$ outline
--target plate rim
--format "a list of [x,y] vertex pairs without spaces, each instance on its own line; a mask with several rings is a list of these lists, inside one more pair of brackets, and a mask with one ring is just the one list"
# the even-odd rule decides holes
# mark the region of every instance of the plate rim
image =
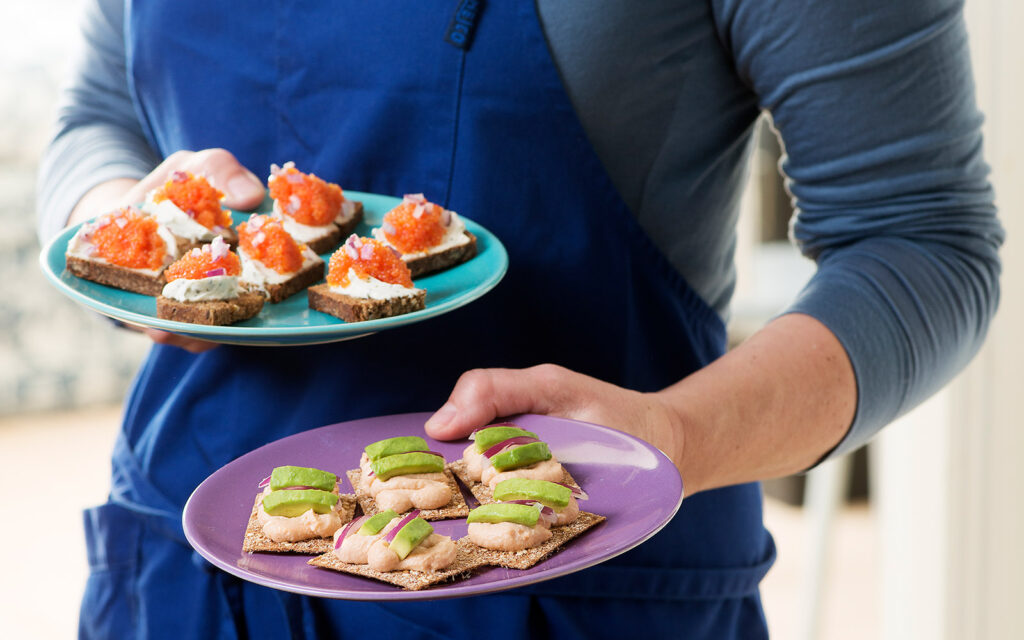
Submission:
[[[660,532],[676,515],[681,507],[684,496],[683,482],[678,470],[667,455],[654,445],[618,429],[581,420],[538,414],[518,414],[508,419],[513,421],[523,418],[565,421],[611,433],[616,437],[638,443],[676,471],[672,479],[679,485],[674,503],[659,523],[641,536],[615,551],[596,555],[592,561],[587,561],[569,568],[561,567],[538,573],[531,573],[484,585],[468,586],[455,582],[413,591],[380,582],[377,590],[357,591],[298,586],[286,580],[256,574],[225,561],[205,548],[195,539],[197,535],[187,517],[197,493],[218,473],[242,459],[268,447],[279,445],[282,441],[316,431],[336,428],[347,423],[381,419],[428,417],[432,412],[411,412],[383,416],[374,416],[334,423],[285,436],[256,448],[239,456],[210,474],[192,491],[184,506],[181,519],[185,537],[194,550],[210,563],[234,576],[259,585],[301,595],[343,600],[374,601],[437,600],[490,594],[544,582],[588,569],[630,551]],[[499,570],[494,567],[486,570]]]
[[[63,229],[44,244],[39,253],[39,265],[47,280],[61,293],[76,303],[107,317],[134,325],[153,328],[186,335],[201,337],[218,343],[251,346],[298,346],[336,342],[365,336],[379,331],[415,323],[436,317],[465,305],[481,297],[498,285],[507,273],[509,264],[508,253],[504,245],[492,232],[473,220],[460,215],[468,230],[495,251],[498,268],[489,273],[486,279],[427,308],[407,314],[355,323],[349,323],[339,320],[337,324],[287,327],[258,327],[203,325],[167,320],[126,310],[78,291],[63,281],[61,275],[66,269],[66,259],[62,250],[58,259],[55,253],[59,246],[65,247],[70,239],[84,222]],[[383,194],[346,190],[346,194],[353,199],[378,199],[395,204],[402,202],[400,198]],[[55,271],[51,266],[51,259],[64,265],[60,271]],[[232,214],[247,215],[260,212],[252,212],[232,210]],[[275,344],[274,338],[284,340]]]

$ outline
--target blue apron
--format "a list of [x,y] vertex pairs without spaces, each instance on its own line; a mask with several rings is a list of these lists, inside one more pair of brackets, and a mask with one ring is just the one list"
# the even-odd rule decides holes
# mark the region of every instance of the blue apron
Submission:
[[592,569],[535,586],[496,595],[425,603],[361,603],[305,598],[256,586],[214,569],[189,549],[181,532],[180,510],[195,485],[221,466],[255,447],[299,431],[349,419],[438,408],[462,372],[473,367],[523,367],[549,361],[633,389],[651,392],[674,382],[721,355],[726,337],[722,323],[653,246],[617,193],[588,143],[550,58],[533,2],[493,1],[478,16],[469,48],[445,40],[458,2],[426,0],[414,3],[379,0],[372,2],[273,2],[227,8],[223,2],[127,3],[128,75],[138,114],[153,145],[166,155],[178,149],[227,148],[258,176],[287,159],[349,189],[399,195],[418,191],[490,228],[508,247],[511,269],[496,290],[469,306],[428,322],[334,345],[287,348],[223,347],[198,355],[158,345],[151,350],[131,391],[114,457],[111,500],[85,514],[91,572],[81,614],[82,637],[335,637],[470,638],[486,630],[489,638],[590,638],[636,633],[639,622],[652,637],[754,638],[767,636],[756,586],[774,559],[774,545],[762,525],[760,487],[750,483],[688,497],[676,518],[659,534],[636,549]]

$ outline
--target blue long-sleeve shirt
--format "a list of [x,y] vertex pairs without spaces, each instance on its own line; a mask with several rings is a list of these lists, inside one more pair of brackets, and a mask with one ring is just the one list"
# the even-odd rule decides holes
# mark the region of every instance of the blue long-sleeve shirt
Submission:
[[[852,360],[858,387],[857,414],[848,434],[834,453],[848,452],[947,382],[979,348],[998,301],[999,247],[1003,239],[982,154],[981,117],[975,105],[961,1],[947,0],[816,2],[812,0],[572,0],[538,0],[537,7],[553,55],[581,123],[623,198],[652,239],[697,292],[725,318],[735,281],[733,259],[739,183],[747,150],[723,144],[720,135],[739,140],[761,110],[769,111],[786,147],[782,167],[797,210],[792,233],[802,251],[817,261],[818,271],[788,310],[814,316],[836,334]],[[93,0],[83,18],[86,45],[61,105],[57,135],[45,158],[40,178],[40,235],[47,238],[61,228],[75,202],[93,185],[115,177],[142,177],[160,161],[137,119],[126,77],[122,0]]]

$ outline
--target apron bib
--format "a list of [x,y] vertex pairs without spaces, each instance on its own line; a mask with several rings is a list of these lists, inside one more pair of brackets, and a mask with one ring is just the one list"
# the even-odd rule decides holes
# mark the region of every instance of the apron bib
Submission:
[[[187,2],[130,4],[126,21],[129,79],[136,108],[152,144],[165,155],[179,149],[227,148],[258,176],[288,160],[347,189],[398,195],[415,191],[484,225],[502,239],[509,252],[509,273],[495,290],[469,306],[420,324],[333,345],[287,348],[220,347],[200,355],[154,346],[134,383],[115,455],[111,502],[86,514],[93,572],[83,608],[83,636],[111,631],[114,602],[123,609],[121,621],[154,634],[278,637],[471,637],[482,628],[493,638],[541,637],[542,628],[561,638],[598,637],[633,631],[639,615],[656,637],[760,637],[766,634],[756,586],[774,559],[774,547],[762,523],[759,485],[729,487],[688,498],[672,522],[649,542],[600,566],[550,582],[497,595],[426,603],[354,603],[304,598],[251,585],[217,571],[192,553],[181,532],[180,509],[195,486],[217,468],[255,447],[302,430],[360,417],[437,409],[463,371],[477,367],[525,367],[547,361],[643,392],[663,388],[722,355],[725,327],[656,249],[620,198],[584,135],[554,67],[532,2],[491,2],[478,14],[470,48],[460,48],[445,40],[456,6],[468,2],[271,2],[253,6]],[[170,602],[190,607],[181,615]]]

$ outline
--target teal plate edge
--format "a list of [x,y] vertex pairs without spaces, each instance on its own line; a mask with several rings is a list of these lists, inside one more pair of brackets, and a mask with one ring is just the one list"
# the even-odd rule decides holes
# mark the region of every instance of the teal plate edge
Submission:
[[[446,313],[476,300],[495,287],[508,271],[508,253],[499,239],[485,228],[460,214],[468,230],[477,237],[478,256],[451,269],[416,279],[415,286],[427,290],[426,309],[408,314],[356,323],[350,323],[308,308],[306,294],[301,292],[278,304],[266,304],[260,314],[249,320],[230,326],[208,326],[157,319],[155,298],[121,290],[78,278],[65,269],[65,253],[68,242],[80,225],[68,228],[45,244],[40,254],[40,266],[47,279],[64,295],[91,310],[129,324],[159,329],[225,344],[260,346],[292,346],[328,343],[357,338],[384,330],[420,322]],[[368,235],[371,228],[379,225],[385,213],[402,201],[397,197],[346,190],[346,197],[364,203],[364,220],[356,230],[359,235]],[[235,224],[247,219],[250,213],[232,211]]]

